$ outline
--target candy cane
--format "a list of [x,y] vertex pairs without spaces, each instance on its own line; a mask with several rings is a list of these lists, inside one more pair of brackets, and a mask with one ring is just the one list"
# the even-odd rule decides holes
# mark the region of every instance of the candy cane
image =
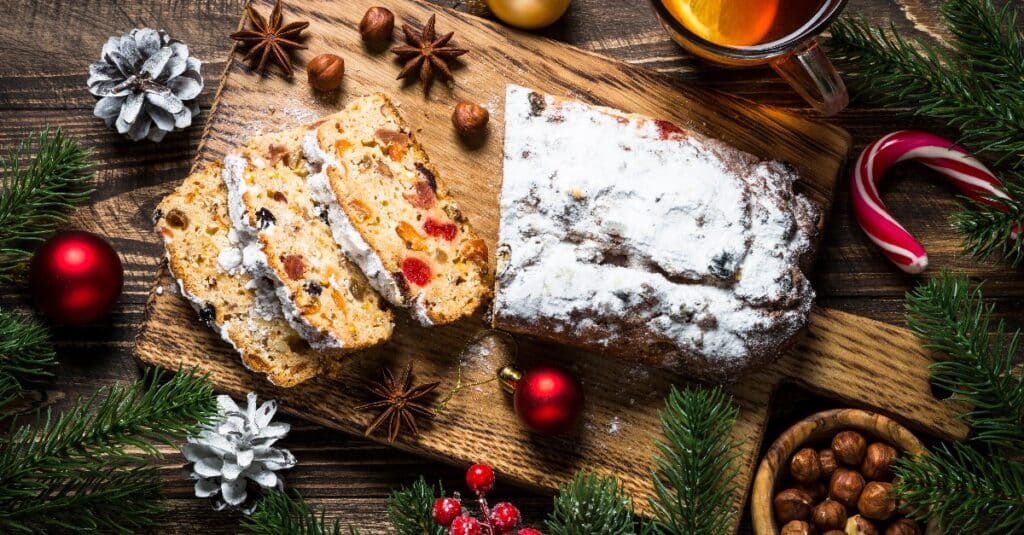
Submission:
[[879,196],[878,185],[886,171],[894,164],[908,160],[918,161],[945,176],[958,189],[969,198],[1005,211],[1008,207],[994,199],[1010,199],[1001,182],[980,162],[951,141],[925,132],[905,130],[891,133],[868,145],[858,158],[851,179],[851,189],[853,209],[858,222],[869,238],[879,246],[885,255],[907,273],[916,274],[922,272],[928,265],[927,253],[921,244],[899,223],[895,220]]

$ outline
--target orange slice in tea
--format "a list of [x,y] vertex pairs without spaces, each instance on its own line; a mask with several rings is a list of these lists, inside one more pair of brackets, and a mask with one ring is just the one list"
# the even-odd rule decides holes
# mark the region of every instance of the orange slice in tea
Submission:
[[681,23],[698,36],[708,41],[725,46],[748,46],[761,43],[769,32],[778,12],[779,0],[663,0],[664,4]]

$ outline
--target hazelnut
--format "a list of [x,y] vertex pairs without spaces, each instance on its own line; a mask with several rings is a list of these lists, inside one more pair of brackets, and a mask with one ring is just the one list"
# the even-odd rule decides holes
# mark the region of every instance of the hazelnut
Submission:
[[829,489],[829,493],[832,498],[849,507],[855,506],[863,490],[865,483],[863,476],[856,471],[844,468],[838,468],[833,475],[830,481]]
[[377,44],[390,41],[394,32],[395,19],[394,14],[388,9],[383,7],[375,6],[369,8],[364,15],[359,25],[359,31],[364,42]]
[[818,452],[818,458],[821,469],[821,473],[824,478],[830,478],[838,466],[834,450],[827,448]]
[[821,481],[817,481],[810,483],[801,483],[796,486],[811,496],[813,502],[820,502],[828,496],[828,489],[825,483]]
[[842,528],[845,524],[847,519],[846,508],[840,503],[833,500],[827,499],[812,509],[811,517],[814,524],[819,529],[824,531]]
[[322,54],[315,57],[308,63],[307,68],[308,81],[311,86],[317,90],[322,91],[333,91],[340,87],[344,71],[344,60],[339,56],[332,54]]
[[781,535],[812,535],[812,530],[810,525],[806,521],[798,520],[793,520],[784,525],[781,530]]
[[777,523],[784,524],[796,520],[808,520],[810,516],[812,500],[810,496],[805,492],[799,489],[793,488],[781,491],[774,499],[774,509]]
[[885,480],[890,478],[892,474],[891,469],[895,462],[898,455],[897,449],[885,443],[872,443],[867,449],[865,458],[862,464],[861,471],[865,478],[871,480]]
[[876,520],[886,520],[895,512],[896,504],[891,492],[891,483],[873,481],[866,484],[857,501],[857,509],[865,517]]
[[860,433],[853,431],[844,431],[839,433],[834,437],[831,445],[837,459],[844,464],[855,467],[860,465],[864,458],[866,449],[866,441]]
[[847,519],[845,530],[846,535],[879,535],[879,532],[872,522],[860,515],[855,515]]
[[471,102],[462,101],[457,104],[453,112],[452,119],[452,123],[459,134],[465,137],[472,137],[481,134],[485,128],[489,120],[489,115],[488,111],[479,105]]
[[817,454],[812,448],[803,448],[795,453],[791,459],[790,464],[790,471],[793,478],[800,482],[805,483],[813,482],[819,479],[821,475],[821,468]]
[[830,530],[828,531],[823,533],[823,535],[846,535],[844,531],[840,530]]
[[884,533],[886,535],[921,535],[922,531],[918,525],[912,520],[906,518],[902,518],[895,521],[887,527]]

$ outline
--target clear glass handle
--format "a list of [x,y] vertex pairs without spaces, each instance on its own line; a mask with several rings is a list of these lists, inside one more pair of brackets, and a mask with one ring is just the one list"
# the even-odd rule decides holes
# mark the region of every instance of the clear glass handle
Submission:
[[796,47],[788,53],[772,61],[771,66],[782,77],[809,103],[817,110],[825,116],[835,115],[846,107],[850,100],[844,83],[832,64],[822,50],[817,39],[810,39]]

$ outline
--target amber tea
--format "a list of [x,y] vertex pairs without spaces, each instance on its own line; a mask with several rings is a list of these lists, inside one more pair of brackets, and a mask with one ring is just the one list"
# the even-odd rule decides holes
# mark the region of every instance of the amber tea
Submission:
[[679,23],[699,37],[714,44],[731,47],[746,47],[760,45],[784,39],[820,17],[829,6],[828,0],[659,0]]

